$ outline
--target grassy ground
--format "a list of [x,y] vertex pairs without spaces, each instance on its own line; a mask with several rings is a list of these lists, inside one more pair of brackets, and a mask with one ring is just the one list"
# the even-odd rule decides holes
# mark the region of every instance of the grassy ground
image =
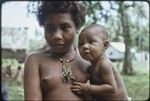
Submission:
[[133,100],[138,100],[143,101],[147,99],[148,99],[149,95],[149,82],[148,78],[149,79],[147,74],[138,74],[135,76],[127,76],[123,75],[124,82],[127,89],[128,94],[132,99]]
[[[136,70],[136,75],[132,76],[124,75],[122,75],[125,85],[127,89],[128,94],[132,99],[133,100],[138,100],[143,101],[147,99],[148,99],[149,95],[149,69],[145,67],[146,63],[144,62],[138,62],[133,61],[133,65],[135,72]],[[24,98],[23,89],[23,85],[17,85],[17,83],[13,81],[13,82],[8,81],[7,84],[8,84],[9,100],[23,100]],[[121,63],[118,69],[120,72],[121,70],[122,64]],[[116,65],[116,63],[113,64]]]
[[9,81],[7,82],[8,86],[8,90],[9,100],[16,100],[14,101],[24,100],[23,86],[24,85],[19,85],[15,82],[11,81],[13,82]]
[[[137,101],[135,100],[143,101],[148,99],[149,97],[149,89],[150,91],[149,84],[149,67],[145,67],[147,66],[147,62],[145,61],[132,61],[134,70],[136,73],[136,74],[131,76],[127,75],[122,75],[124,81],[129,97],[131,97],[133,101],[134,100]],[[118,69],[121,73],[122,68],[120,67],[122,67],[122,63],[121,63],[118,68]],[[118,64],[114,63],[114,67],[115,66]]]

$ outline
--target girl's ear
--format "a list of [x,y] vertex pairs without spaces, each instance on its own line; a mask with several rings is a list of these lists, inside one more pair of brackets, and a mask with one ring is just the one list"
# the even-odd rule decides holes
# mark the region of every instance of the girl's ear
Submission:
[[103,44],[103,48],[106,50],[109,46],[109,41],[107,39]]

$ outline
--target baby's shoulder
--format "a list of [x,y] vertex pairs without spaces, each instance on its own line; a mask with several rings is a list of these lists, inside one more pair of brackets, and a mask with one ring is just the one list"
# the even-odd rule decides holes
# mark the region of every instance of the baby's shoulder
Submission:
[[102,59],[98,64],[101,68],[108,68],[106,67],[111,68],[113,67],[112,61],[111,63],[110,59],[106,58]]

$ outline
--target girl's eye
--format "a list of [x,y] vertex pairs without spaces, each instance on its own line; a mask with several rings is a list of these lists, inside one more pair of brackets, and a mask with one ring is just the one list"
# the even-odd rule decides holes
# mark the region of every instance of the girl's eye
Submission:
[[48,27],[44,29],[47,31],[45,32],[52,33],[56,30],[52,27]]
[[65,33],[66,32],[71,28],[68,26],[62,26],[61,30],[62,29]]
[[55,32],[55,28],[52,26],[47,26],[46,25],[45,30],[48,34],[54,33]]

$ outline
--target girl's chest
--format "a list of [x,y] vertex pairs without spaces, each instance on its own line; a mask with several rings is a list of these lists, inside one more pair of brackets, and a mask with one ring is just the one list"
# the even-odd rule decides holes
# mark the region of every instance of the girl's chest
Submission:
[[46,64],[46,62],[41,65],[40,68],[40,77],[42,84],[47,85],[50,87],[52,87],[52,88],[60,85],[60,84],[62,85],[64,81],[63,80],[62,78],[64,77],[62,77],[64,72],[64,74],[70,69],[70,70],[73,75],[75,79],[75,81],[84,82],[88,81],[87,80],[86,74],[79,68],[76,62],[72,62],[67,65],[66,68],[65,72],[62,68],[66,66],[64,65],[60,62],[59,61],[57,62],[53,62],[55,61],[51,62],[50,61],[48,62]]

